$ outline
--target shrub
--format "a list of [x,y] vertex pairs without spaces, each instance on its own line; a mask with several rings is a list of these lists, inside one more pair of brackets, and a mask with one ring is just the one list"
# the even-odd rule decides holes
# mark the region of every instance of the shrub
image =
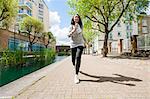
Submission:
[[58,52],[58,56],[69,56],[71,54],[68,52]]
[[13,51],[13,52],[7,49],[2,52],[1,53],[0,62],[0,66],[13,66],[11,65],[15,66],[17,65],[21,66],[20,65],[22,66],[23,64],[30,63],[33,61],[38,61],[36,62],[40,61],[43,62],[44,60],[46,64],[49,64],[53,62],[55,58],[55,56],[56,54],[54,50],[50,49],[44,49],[41,51],[28,52],[24,52],[19,50]]

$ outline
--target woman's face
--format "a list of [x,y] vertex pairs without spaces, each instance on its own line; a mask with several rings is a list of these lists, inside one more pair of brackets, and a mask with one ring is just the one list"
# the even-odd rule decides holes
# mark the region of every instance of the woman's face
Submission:
[[74,18],[75,23],[78,23],[79,21],[79,16],[77,15],[75,15]]

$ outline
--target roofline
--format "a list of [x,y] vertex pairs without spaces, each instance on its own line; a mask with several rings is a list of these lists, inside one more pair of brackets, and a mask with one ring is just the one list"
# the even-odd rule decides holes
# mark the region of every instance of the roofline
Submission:
[[49,9],[46,3],[45,4],[45,0],[42,0],[48,9]]

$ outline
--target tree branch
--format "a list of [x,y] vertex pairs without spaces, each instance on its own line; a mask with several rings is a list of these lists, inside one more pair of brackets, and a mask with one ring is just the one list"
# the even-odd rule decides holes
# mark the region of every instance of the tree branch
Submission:
[[117,4],[118,5],[120,2],[119,0],[117,3],[113,5],[112,9],[110,10],[109,14],[110,16],[112,12],[115,8]]
[[131,1],[132,0],[129,0],[125,8],[123,8],[121,13],[117,20],[116,21],[112,26],[110,30],[108,31],[111,32],[112,31],[114,27],[118,22],[127,8],[128,8]]
[[124,9],[124,6],[123,1],[120,0],[121,3]]
[[99,29],[92,27],[93,30],[97,30],[103,33],[106,33],[100,29]]
[[93,7],[98,10],[102,16],[105,23],[106,23],[106,20],[103,13],[101,9],[95,6]]
[[0,17],[0,21],[4,20],[2,18],[4,17],[2,17],[4,13],[4,9],[3,9],[1,14]]
[[97,19],[95,16],[91,16],[96,20],[94,20],[88,16],[86,16],[89,20],[93,21],[93,22],[102,24],[104,26],[106,25],[98,20]]
[[96,23],[98,22],[94,20],[88,16],[86,16],[88,19]]
[[10,15],[8,14],[4,16],[4,14],[7,14],[5,12],[9,11],[7,9],[3,9],[1,14],[0,17],[0,21],[1,21],[5,19]]
[[45,46],[48,46],[50,43],[49,39],[46,45],[45,43]]
[[36,37],[34,32],[33,38],[31,42],[33,44],[37,43],[33,41],[37,38]]

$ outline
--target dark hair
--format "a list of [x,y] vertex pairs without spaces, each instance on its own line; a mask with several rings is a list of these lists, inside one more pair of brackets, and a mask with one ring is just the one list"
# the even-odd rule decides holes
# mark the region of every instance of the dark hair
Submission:
[[[78,24],[79,24],[82,30],[83,27],[82,21],[79,15],[77,13],[76,15],[78,16],[79,20]],[[71,25],[75,25],[74,16],[73,16],[71,21]]]

